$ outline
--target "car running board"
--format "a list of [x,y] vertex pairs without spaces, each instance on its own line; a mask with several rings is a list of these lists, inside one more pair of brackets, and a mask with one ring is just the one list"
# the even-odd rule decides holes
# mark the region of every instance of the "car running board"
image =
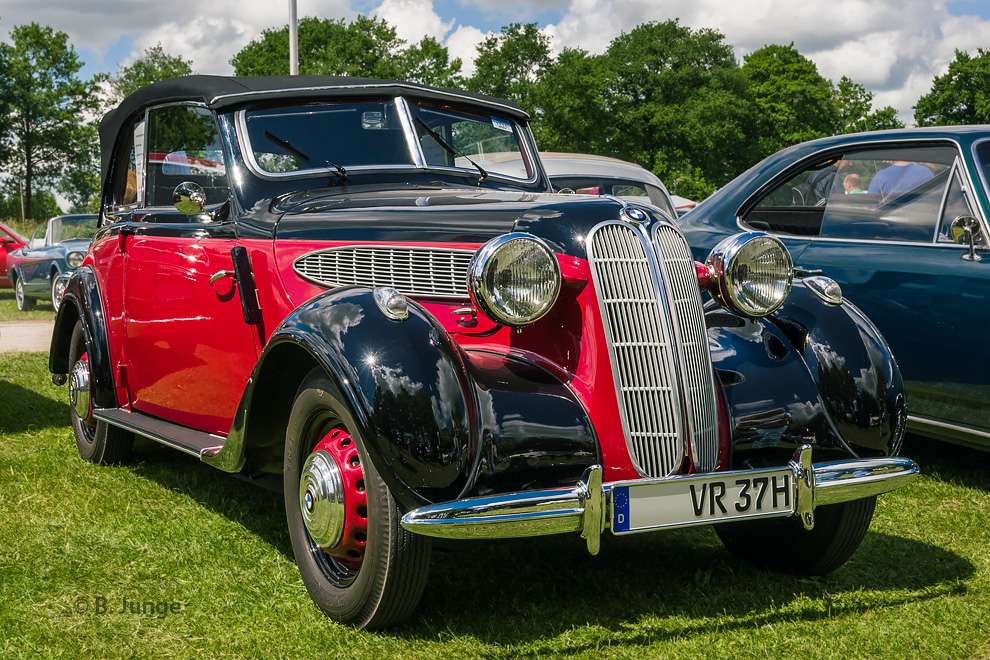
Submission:
[[196,430],[137,412],[130,412],[119,408],[115,409],[98,409],[93,412],[95,418],[199,458],[212,456],[219,452],[225,441],[225,437]]

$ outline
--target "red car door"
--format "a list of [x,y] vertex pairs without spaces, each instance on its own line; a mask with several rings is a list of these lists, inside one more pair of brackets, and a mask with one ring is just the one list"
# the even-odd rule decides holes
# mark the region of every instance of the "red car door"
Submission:
[[232,276],[222,276],[211,284],[211,276],[219,272],[233,272],[231,250],[236,244],[233,238],[216,237],[205,231],[184,235],[156,224],[147,233],[138,232],[126,238],[124,265],[124,330],[126,338],[127,378],[133,409],[200,430],[223,435],[229,431],[236,408],[261,346],[254,327],[245,323],[239,294]]

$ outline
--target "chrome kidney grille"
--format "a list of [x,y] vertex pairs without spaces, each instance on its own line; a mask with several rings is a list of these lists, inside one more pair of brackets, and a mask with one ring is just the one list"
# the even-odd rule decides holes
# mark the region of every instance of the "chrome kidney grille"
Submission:
[[619,222],[609,222],[595,227],[588,241],[589,260],[608,339],[624,434],[633,462],[644,476],[662,477],[679,471],[687,443],[691,442],[696,470],[706,472],[715,469],[718,450],[717,414],[712,367],[693,259],[683,238],[673,226],[659,224],[655,235],[657,252],[642,229]]
[[406,295],[445,298],[467,298],[467,273],[474,251],[438,248],[391,246],[346,246],[323,250],[304,255],[294,262],[293,267],[300,276],[323,286],[332,287],[355,285],[371,287],[392,287]]

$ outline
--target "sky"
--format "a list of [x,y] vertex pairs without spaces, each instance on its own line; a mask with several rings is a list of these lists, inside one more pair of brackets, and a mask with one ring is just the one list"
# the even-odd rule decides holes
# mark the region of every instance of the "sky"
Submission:
[[[929,91],[934,77],[945,73],[957,49],[976,54],[977,47],[990,48],[990,0],[830,0],[826,3],[778,0],[297,0],[297,15],[350,20],[361,14],[383,18],[396,28],[399,36],[412,43],[427,35],[435,37],[464,62],[464,73],[472,73],[476,45],[489,33],[513,22],[536,22],[550,38],[553,50],[577,46],[595,54],[603,51],[614,37],[644,22],[674,19],[693,29],[710,28],[719,31],[734,48],[737,60],[767,44],[792,44],[817,64],[820,73],[836,82],[845,75],[874,92],[876,107],[892,105],[906,125],[913,125],[913,106],[921,95]],[[230,58],[265,29],[287,24],[289,0],[0,0],[0,40],[9,40],[9,31],[16,25],[35,21],[66,32],[86,66],[82,73],[86,78],[99,71],[115,73],[120,65],[132,62],[143,50],[160,42],[166,51],[191,60],[196,73],[231,74]]]

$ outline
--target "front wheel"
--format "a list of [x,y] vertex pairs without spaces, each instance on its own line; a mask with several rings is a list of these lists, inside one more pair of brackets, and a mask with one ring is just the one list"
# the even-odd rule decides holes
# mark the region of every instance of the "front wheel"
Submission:
[[16,277],[14,288],[15,290],[15,300],[18,311],[29,311],[35,307],[35,300],[26,296],[23,283],[21,277]]
[[287,523],[297,565],[311,598],[329,618],[359,627],[379,629],[402,622],[411,615],[419,601],[426,582],[430,558],[430,539],[407,532],[399,524],[401,516],[393,498],[368,456],[364,443],[340,392],[320,368],[309,373],[296,394],[287,429],[284,457],[284,488]]
[[877,500],[873,497],[818,507],[814,512],[815,524],[812,530],[806,530],[798,517],[768,519],[717,524],[715,530],[726,549],[736,557],[755,565],[805,576],[824,575],[837,569],[845,563],[859,547],[870,525]]
[[[79,387],[78,391],[70,393],[70,416],[79,454],[85,460],[101,465],[119,464],[129,457],[133,444],[134,437],[133,433],[92,418],[90,401],[89,388],[91,382],[85,334],[82,324],[77,321],[70,339],[69,360],[70,378],[74,378],[77,370],[82,372],[80,380],[85,382],[85,391],[81,387],[83,383],[73,382],[70,387]],[[79,398],[83,396],[86,404],[74,405]]]

